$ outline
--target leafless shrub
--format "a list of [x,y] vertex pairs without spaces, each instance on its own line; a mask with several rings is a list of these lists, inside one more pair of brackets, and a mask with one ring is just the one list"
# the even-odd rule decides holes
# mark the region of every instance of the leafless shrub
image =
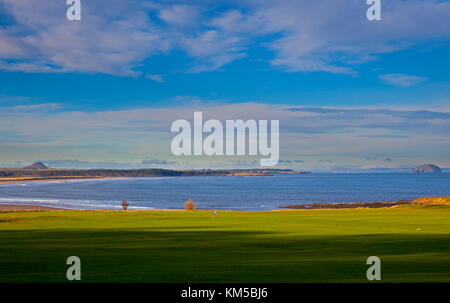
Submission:
[[194,200],[190,199],[186,201],[184,205],[186,211],[187,210],[195,210],[196,208],[196,204],[192,201]]
[[127,201],[126,200],[122,200],[122,203],[121,203],[123,210],[127,210],[127,209],[129,205]]

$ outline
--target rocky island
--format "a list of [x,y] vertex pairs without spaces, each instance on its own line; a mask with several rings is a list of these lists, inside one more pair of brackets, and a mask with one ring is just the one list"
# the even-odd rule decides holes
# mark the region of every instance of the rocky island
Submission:
[[426,165],[422,165],[416,168],[411,169],[412,174],[413,173],[428,174],[439,174],[441,173],[441,169],[437,165],[431,164],[424,164]]

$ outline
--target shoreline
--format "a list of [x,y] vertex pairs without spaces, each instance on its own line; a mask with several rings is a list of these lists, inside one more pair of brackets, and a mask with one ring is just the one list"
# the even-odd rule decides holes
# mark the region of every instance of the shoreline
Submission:
[[[316,203],[292,205],[279,206],[274,209],[266,210],[240,210],[249,212],[272,211],[303,210],[326,209],[350,209],[363,208],[367,209],[384,208],[394,208],[399,206],[420,205],[433,205],[450,206],[450,197],[441,197],[436,196],[432,197],[420,197],[414,200],[381,201],[367,202],[357,202],[325,203]],[[141,212],[164,211],[186,211],[183,209],[132,209],[124,210],[119,208],[117,209],[77,209],[31,204],[22,204],[0,203],[0,213],[9,212],[32,211],[52,211],[56,210],[75,211],[111,211],[115,212],[119,211],[126,212]],[[214,210],[203,209],[198,211],[212,211]],[[234,211],[232,210],[225,210],[215,209],[219,211]]]
[[96,180],[129,180],[136,179],[159,178],[166,178],[189,177],[258,177],[262,176],[267,177],[277,175],[306,175],[311,173],[309,172],[295,172],[273,173],[264,173],[234,172],[230,173],[215,175],[166,175],[158,176],[160,175],[148,176],[121,176],[117,177],[103,176],[71,176],[49,177],[10,177],[12,178],[4,177],[0,177],[0,184],[10,184],[19,183],[38,182],[63,181]]
[[400,201],[382,202],[378,201],[374,202],[360,202],[338,203],[317,203],[305,204],[293,205],[281,206],[278,208],[283,209],[297,210],[308,209],[340,209],[363,208],[389,208],[401,205],[410,205],[414,201],[402,200],[398,200]]
[[[296,210],[328,209],[341,209],[364,208],[368,209],[379,208],[392,208],[401,205],[408,205],[412,204],[411,201],[398,201],[396,202],[375,202],[353,203],[318,203],[298,205],[282,206],[272,210],[258,210],[256,211],[242,210],[248,212],[264,212]],[[187,211],[183,209],[165,210],[164,209],[138,210],[106,209],[78,209],[62,208],[46,206],[23,204],[18,205],[12,204],[0,204],[0,213],[11,212],[30,212],[53,211],[83,211],[106,212],[145,212],[172,211],[176,212]],[[214,210],[197,210],[192,212],[205,211],[212,211]],[[223,212],[228,212],[234,210],[217,210]]]

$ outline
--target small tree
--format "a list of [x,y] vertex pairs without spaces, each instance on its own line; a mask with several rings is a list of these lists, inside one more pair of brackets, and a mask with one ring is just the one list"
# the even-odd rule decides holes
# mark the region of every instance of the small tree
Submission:
[[195,210],[196,208],[196,204],[192,201],[194,200],[190,199],[186,201],[184,205],[186,211],[187,210]]
[[123,210],[127,210],[129,204],[128,204],[126,200],[122,200],[122,203],[121,203]]

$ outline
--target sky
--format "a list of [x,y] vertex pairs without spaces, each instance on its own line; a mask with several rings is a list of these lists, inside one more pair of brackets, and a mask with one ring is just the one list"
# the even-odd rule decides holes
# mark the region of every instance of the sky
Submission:
[[385,172],[406,171],[421,164],[433,163],[450,170],[450,1],[381,0],[381,21],[369,21],[366,16],[368,6],[365,0],[227,1],[185,1],[81,0],[81,21],[68,21],[66,17],[68,6],[65,0],[0,0],[0,166],[21,166],[40,160],[52,167],[71,168],[130,168],[158,167],[182,169],[193,168],[242,168],[257,167],[259,157],[215,157],[173,156],[169,145],[174,136],[170,131],[171,123],[177,119],[192,120],[194,111],[201,111],[207,119],[263,119],[280,121],[280,167],[323,172]]

